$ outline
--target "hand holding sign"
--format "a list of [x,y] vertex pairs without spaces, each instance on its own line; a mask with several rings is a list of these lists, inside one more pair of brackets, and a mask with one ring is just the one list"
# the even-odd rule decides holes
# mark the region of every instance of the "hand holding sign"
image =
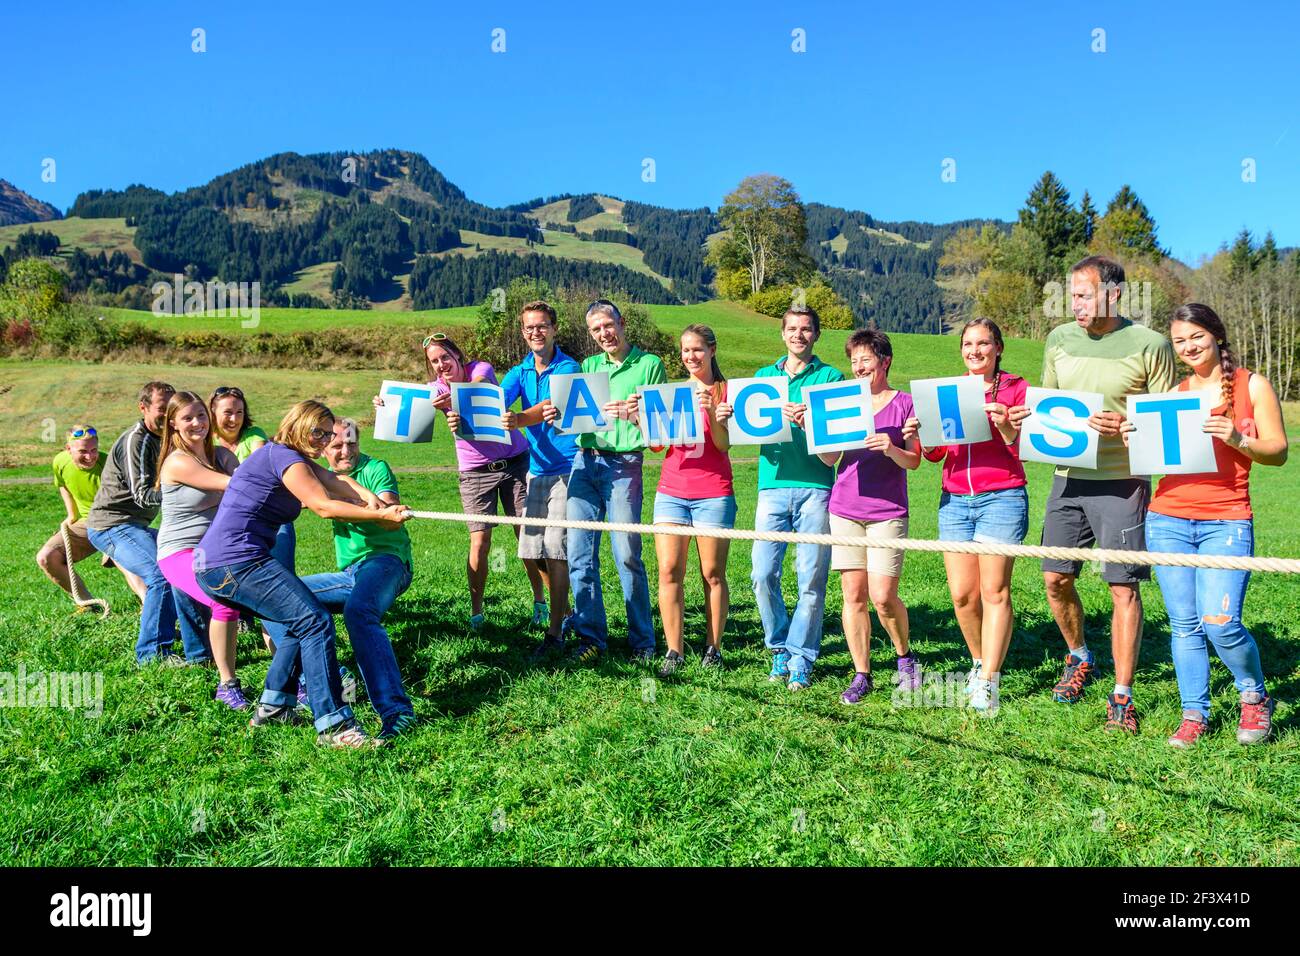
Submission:
[[1027,389],[1025,408],[1029,410],[1021,419],[1020,459],[1027,461],[1037,461],[1064,466],[1094,469],[1096,465],[1099,433],[1088,425],[1090,416],[1101,411],[1104,398],[1101,394],[1032,387]]
[[384,380],[381,386],[379,400],[376,409],[374,438],[378,440],[407,443],[431,442],[435,415],[434,408],[430,401],[433,389],[428,385]]
[[1171,474],[1192,474],[1216,471],[1213,439],[1204,427],[1218,399],[1217,393],[1185,391],[1127,397],[1128,416],[1132,426],[1126,436],[1129,451],[1130,471],[1133,475]]
[[912,395],[917,418],[921,421],[919,436],[922,446],[929,448],[951,445],[972,444],[989,440],[992,435],[985,409],[985,384],[982,377],[977,375],[965,375],[954,377],[916,380],[911,383]]
[[783,413],[784,406],[788,404],[788,378],[783,376],[733,379],[727,381],[727,402],[719,405],[718,414],[719,421],[727,421],[731,445],[758,445],[789,442],[792,434],[790,422]]
[[554,426],[559,434],[573,435],[597,432],[609,429],[612,425],[603,407],[610,403],[609,374],[601,372],[554,374],[551,378],[551,391],[552,401],[559,414],[554,417]]
[[[451,408],[456,413],[460,427],[458,433],[461,437],[476,441],[504,444],[511,444],[512,438],[502,424],[505,408],[503,390],[498,386],[485,381],[451,384]],[[449,426],[451,423],[451,412],[449,412]]]

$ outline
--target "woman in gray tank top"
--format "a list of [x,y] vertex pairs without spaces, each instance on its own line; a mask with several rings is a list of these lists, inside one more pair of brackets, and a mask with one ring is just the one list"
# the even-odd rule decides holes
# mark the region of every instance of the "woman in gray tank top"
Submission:
[[215,445],[206,404],[194,392],[176,392],[168,404],[160,449],[157,485],[162,491],[162,516],[157,538],[157,559],[160,570],[175,589],[211,610],[209,637],[220,680],[213,698],[238,711],[249,707],[235,672],[236,640],[239,611],[212,599],[198,587],[193,570],[194,550],[211,523],[230,478],[239,463],[234,453]]

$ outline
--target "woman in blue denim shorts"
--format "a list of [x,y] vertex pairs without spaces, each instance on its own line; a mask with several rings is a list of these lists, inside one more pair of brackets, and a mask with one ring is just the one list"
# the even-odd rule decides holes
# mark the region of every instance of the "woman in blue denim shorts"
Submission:
[[[1024,404],[1027,387],[1026,381],[999,368],[1004,345],[999,327],[989,319],[977,318],[966,323],[961,334],[961,353],[969,374],[982,376],[986,386],[986,411],[994,434],[984,442],[923,449],[928,461],[944,461],[939,516],[940,540],[1020,544],[1028,531],[1028,505],[1025,473],[1018,456],[1019,423],[1011,420],[1010,410]],[[966,684],[972,707],[988,715],[997,711],[999,672],[1011,640],[1013,616],[1009,590],[1014,559],[997,555],[943,554],[955,614],[974,663]],[[909,434],[918,434],[919,422],[914,418],[908,421]]]

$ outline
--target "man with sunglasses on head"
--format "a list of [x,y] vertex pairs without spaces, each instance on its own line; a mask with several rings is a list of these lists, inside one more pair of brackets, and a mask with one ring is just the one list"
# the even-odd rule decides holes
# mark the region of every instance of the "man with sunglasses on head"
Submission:
[[[142,418],[115,441],[109,454],[86,523],[90,544],[110,557],[121,568],[140,577],[146,584],[135,656],[139,664],[161,661],[168,664],[209,662],[213,659],[207,640],[207,610],[182,592],[174,591],[157,564],[156,530],[149,527],[161,510],[161,490],[155,488],[159,452],[168,403],[175,391],[169,384],[153,381],[142,387],[137,401]],[[172,653],[178,621],[185,654],[183,661]]]
[[[87,536],[85,520],[100,484],[106,458],[99,450],[97,431],[92,425],[78,425],[67,433],[65,448],[54,457],[52,467],[54,484],[60,494],[65,508],[72,563],[77,563],[97,552]],[[69,565],[62,534],[56,532],[42,547],[36,557],[38,565],[49,578],[72,597],[72,591]],[[124,569],[120,569],[131,590],[143,601],[146,586],[137,576]],[[105,566],[113,566],[106,554],[103,559]]]

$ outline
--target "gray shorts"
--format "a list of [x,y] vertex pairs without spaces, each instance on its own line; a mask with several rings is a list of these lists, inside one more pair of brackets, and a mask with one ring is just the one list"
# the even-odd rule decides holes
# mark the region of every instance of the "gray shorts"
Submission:
[[[1089,480],[1056,476],[1047,503],[1041,542],[1046,547],[1090,547],[1097,543],[1101,548],[1145,551],[1145,521],[1151,492],[1149,479],[1140,477],[1103,480]],[[1110,563],[1103,562],[1101,574],[1104,581],[1111,584],[1133,584],[1151,579],[1151,566]],[[1041,562],[1043,571],[1078,576],[1083,562],[1045,559]]]
[[[497,502],[501,504],[502,513],[508,516],[522,516],[524,511],[525,487],[529,458],[526,452],[509,459],[503,459],[493,465],[500,465],[499,470],[485,469],[459,472],[459,490],[464,514],[497,515]],[[489,530],[493,525],[472,521],[465,523],[469,532]]]
[[[567,514],[567,489],[569,478],[567,474],[548,476],[529,475],[525,503],[525,516],[564,520]],[[519,540],[518,555],[520,559],[542,559],[567,560],[566,540],[567,528],[524,526]]]

